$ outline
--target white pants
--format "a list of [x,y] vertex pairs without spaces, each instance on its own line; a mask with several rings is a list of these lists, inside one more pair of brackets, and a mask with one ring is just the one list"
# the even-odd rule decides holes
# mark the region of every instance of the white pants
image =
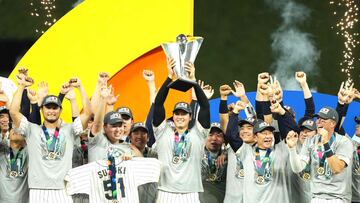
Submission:
[[159,189],[158,196],[156,203],[200,203],[199,196],[199,194],[197,193],[172,193],[160,190]]
[[311,203],[346,203],[346,201],[339,199],[324,199],[316,198],[312,198],[311,201]]
[[50,190],[36,189],[30,189],[29,196],[29,203],[73,203],[72,197],[67,195],[65,189],[61,190],[56,190],[48,189]]

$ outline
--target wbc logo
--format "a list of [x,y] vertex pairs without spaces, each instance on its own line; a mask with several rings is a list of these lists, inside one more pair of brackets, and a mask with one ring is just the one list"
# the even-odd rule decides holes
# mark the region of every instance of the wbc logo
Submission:
[[323,108],[319,111],[322,113],[327,114],[330,110],[327,108]]

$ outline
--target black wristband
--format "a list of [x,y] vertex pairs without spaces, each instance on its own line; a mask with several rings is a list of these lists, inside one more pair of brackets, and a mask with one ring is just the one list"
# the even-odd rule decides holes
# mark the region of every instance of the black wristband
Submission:
[[265,101],[263,104],[263,113],[264,115],[268,115],[272,114],[271,111],[270,107],[271,105],[270,101]]
[[326,157],[329,158],[334,155],[333,151],[331,148],[330,150],[326,152]]
[[330,150],[330,146],[328,142],[323,144],[324,148],[325,153],[326,152]]
[[219,113],[222,114],[227,114],[228,113],[227,100],[220,100],[219,109]]

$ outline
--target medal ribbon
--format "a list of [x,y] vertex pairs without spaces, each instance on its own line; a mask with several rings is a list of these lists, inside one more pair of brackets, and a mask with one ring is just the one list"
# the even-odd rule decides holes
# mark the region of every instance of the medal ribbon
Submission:
[[358,144],[357,149],[358,163],[360,167],[360,144]]
[[47,129],[43,124],[42,128],[43,132],[44,132],[47,143],[47,147],[49,152],[54,152],[55,150],[55,146],[57,139],[58,141],[59,135],[59,129],[57,126],[56,128],[53,136],[51,140],[50,141],[50,137]]
[[[23,147],[20,148],[16,155],[17,156],[15,156],[13,151],[11,147],[10,148],[10,163],[11,171],[18,171],[17,162],[18,158],[21,153],[21,152],[23,149]],[[22,163],[22,155],[20,158],[20,159]]]
[[180,139],[179,136],[178,132],[175,132],[174,143],[174,155],[176,156],[180,156],[180,155],[184,150],[184,149],[186,146],[186,138],[185,140],[187,133],[188,135],[188,130],[187,130],[181,135]]
[[255,162],[256,172],[257,172],[259,176],[263,176],[265,172],[265,170],[266,164],[270,162],[270,158],[269,157],[271,152],[271,148],[267,149],[266,153],[263,159],[261,161],[260,156],[260,152],[258,147],[256,147],[255,152]]
[[[320,167],[324,167],[325,159],[326,161],[326,156],[324,156],[324,151],[323,151],[321,146],[318,146],[317,153],[317,155],[320,161],[319,166]],[[335,135],[333,134],[329,141],[329,145],[330,147],[335,139]],[[321,142],[321,136],[319,139],[319,142]]]
[[113,156],[109,155],[108,158],[108,172],[111,182],[112,198],[113,199],[117,199],[117,198],[116,181],[117,183],[116,175],[115,158]]
[[216,165],[215,163],[216,157],[212,157],[209,151],[207,151],[207,159],[209,168],[210,174],[214,174],[216,171]]

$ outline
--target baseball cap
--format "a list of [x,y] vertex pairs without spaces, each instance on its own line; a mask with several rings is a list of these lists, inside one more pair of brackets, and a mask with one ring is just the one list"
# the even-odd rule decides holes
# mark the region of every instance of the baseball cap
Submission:
[[335,121],[337,123],[339,118],[338,115],[338,113],[333,108],[329,107],[323,107],[323,109],[322,107],[318,113],[313,116],[315,117],[319,117],[323,119],[331,119]]
[[133,132],[138,129],[140,128],[143,129],[148,133],[149,132],[147,127],[146,126],[143,122],[137,122],[133,124],[131,130],[131,132]]
[[214,123],[211,123],[210,128],[210,132],[214,129],[218,129],[219,130],[223,133],[224,133],[222,129],[221,130],[221,126],[220,123],[216,122],[212,122]]
[[133,115],[131,110],[129,109],[131,108],[125,107],[121,107],[117,109],[117,112],[121,114],[122,115],[126,115],[130,117],[131,118],[133,118]]
[[110,111],[112,112],[107,113],[104,118],[104,124],[108,124],[112,125],[118,123],[123,123],[123,120],[120,113],[114,111]]
[[284,109],[289,112],[292,116],[294,119],[296,115],[296,113],[292,107],[285,105],[284,104]]
[[238,124],[240,127],[245,124],[250,124],[248,125],[254,126],[254,125],[256,121],[254,118],[249,117],[245,119],[239,121]]
[[301,124],[300,128],[303,130],[305,128],[309,130],[313,131],[317,129],[316,122],[310,119],[307,119],[309,120],[306,120]]
[[60,100],[57,96],[53,95],[47,95],[44,99],[41,106],[44,106],[50,104],[54,104],[60,107],[61,109],[62,105]]
[[9,113],[9,111],[6,106],[0,106],[0,113]]
[[260,119],[258,119],[255,123],[254,125],[253,132],[255,134],[259,132],[261,132],[265,130],[270,130],[272,133],[275,129],[275,128],[267,123]]
[[191,114],[191,109],[189,104],[185,102],[179,102],[175,104],[173,112],[174,112],[178,110],[182,110],[190,114]]

